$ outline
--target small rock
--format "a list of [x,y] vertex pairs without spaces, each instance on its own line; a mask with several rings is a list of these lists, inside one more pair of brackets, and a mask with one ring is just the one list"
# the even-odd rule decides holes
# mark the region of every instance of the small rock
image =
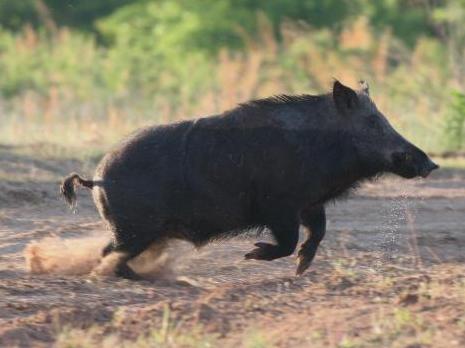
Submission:
[[217,312],[209,305],[205,303],[201,303],[198,308],[196,312],[196,321],[198,322],[202,322],[209,321],[214,318]]
[[414,304],[418,302],[419,298],[418,294],[410,293],[406,293],[408,294],[401,295],[398,300],[398,304],[400,304],[404,306],[406,306]]

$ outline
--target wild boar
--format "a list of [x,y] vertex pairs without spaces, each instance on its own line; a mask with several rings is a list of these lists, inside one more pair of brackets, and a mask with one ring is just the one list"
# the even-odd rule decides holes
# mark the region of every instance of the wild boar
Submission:
[[61,192],[69,204],[75,204],[75,186],[80,185],[91,189],[96,207],[115,237],[103,251],[103,255],[118,252],[120,257],[115,270],[115,275],[137,280],[138,276],[126,263],[156,242],[161,246],[171,239],[183,239],[200,247],[212,240],[240,234],[252,228],[270,229],[276,243],[257,242],[253,250],[245,255],[245,259],[272,260],[290,255],[296,250],[300,225],[306,228],[309,235],[298,251],[299,263],[296,274],[302,274],[309,266],[326,231],[325,203],[339,197],[362,181],[389,172],[405,178],[424,177],[438,167],[427,155],[396,132],[371,99],[366,85],[357,92],[335,80],[331,93],[320,95],[277,96],[247,102],[219,115],[160,126],[147,127],[128,139],[102,159],[92,180],[85,180],[77,174],[70,174],[62,183]]

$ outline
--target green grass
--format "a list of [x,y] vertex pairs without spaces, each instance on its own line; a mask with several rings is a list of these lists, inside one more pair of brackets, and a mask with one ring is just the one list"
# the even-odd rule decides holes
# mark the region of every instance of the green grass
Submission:
[[104,335],[101,327],[95,326],[86,330],[76,329],[65,327],[58,333],[55,345],[56,348],[92,348],[96,347],[105,348],[212,348],[217,347],[217,339],[216,335],[205,334],[201,326],[196,326],[187,330],[183,328],[171,318],[171,313],[169,307],[165,305],[161,327],[150,330],[148,333],[138,336],[135,340],[127,340],[123,339],[116,334]]

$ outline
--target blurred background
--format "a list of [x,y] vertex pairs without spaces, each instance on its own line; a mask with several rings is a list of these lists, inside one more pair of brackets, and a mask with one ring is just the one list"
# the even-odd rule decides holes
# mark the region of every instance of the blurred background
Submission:
[[359,78],[370,82],[372,96],[380,108],[403,134],[428,152],[462,151],[465,146],[465,0],[125,0],[0,0],[0,143],[15,146],[44,143],[57,145],[53,151],[86,153],[104,149],[138,127],[217,113],[248,99],[283,93],[320,93],[330,90],[333,77],[355,87]]

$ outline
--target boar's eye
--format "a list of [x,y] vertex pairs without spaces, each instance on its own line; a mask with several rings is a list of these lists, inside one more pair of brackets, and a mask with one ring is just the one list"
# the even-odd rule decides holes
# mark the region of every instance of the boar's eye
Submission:
[[377,127],[378,123],[377,122],[376,116],[374,115],[370,115],[368,118],[368,124],[370,127],[371,128]]

